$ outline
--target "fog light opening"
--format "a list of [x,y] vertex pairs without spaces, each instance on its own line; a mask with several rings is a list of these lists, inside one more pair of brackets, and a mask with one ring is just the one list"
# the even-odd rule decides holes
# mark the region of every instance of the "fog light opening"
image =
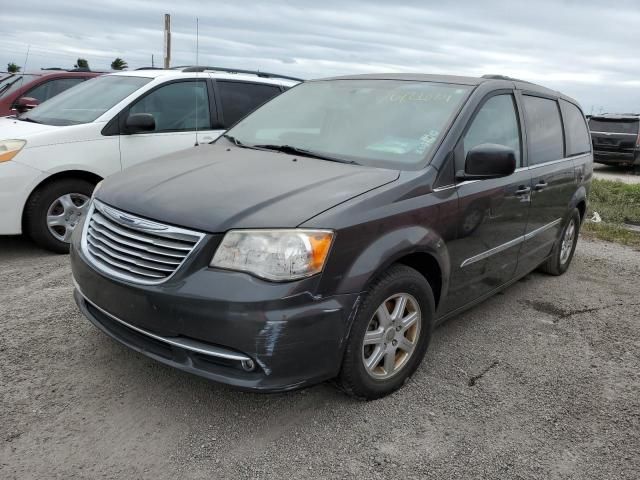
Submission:
[[241,365],[244,370],[248,372],[253,371],[255,367],[255,364],[253,360],[249,359],[245,360],[243,360],[241,361]]

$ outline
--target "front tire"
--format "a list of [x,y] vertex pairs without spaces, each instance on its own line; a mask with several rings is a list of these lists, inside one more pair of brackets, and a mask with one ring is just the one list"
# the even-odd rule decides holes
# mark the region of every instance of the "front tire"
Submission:
[[92,193],[95,185],[88,181],[80,179],[64,179],[46,185],[36,190],[29,199],[25,208],[25,231],[38,245],[48,250],[58,253],[69,253],[71,235],[80,221],[87,213]]
[[369,290],[354,320],[345,350],[342,367],[338,379],[338,385],[343,391],[352,396],[368,400],[376,399],[388,395],[404,385],[420,364],[426,352],[432,332],[435,307],[434,297],[429,284],[421,274],[408,266],[396,264],[376,279]]
[[566,221],[560,237],[553,250],[551,256],[546,262],[541,265],[540,270],[551,275],[558,276],[565,273],[571,263],[577,244],[581,222],[580,211],[575,207]]

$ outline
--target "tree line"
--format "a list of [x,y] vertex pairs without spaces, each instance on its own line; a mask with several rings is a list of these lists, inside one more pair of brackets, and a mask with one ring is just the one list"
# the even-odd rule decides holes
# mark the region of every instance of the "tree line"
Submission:
[[[111,64],[111,70],[126,70],[128,66],[127,62],[121,58],[117,56]],[[75,64],[74,63],[74,68],[79,69],[90,70],[89,64],[87,59],[82,58],[78,58]],[[7,65],[7,72],[12,73],[18,73],[21,71],[22,67],[18,65],[14,62],[9,62]]]

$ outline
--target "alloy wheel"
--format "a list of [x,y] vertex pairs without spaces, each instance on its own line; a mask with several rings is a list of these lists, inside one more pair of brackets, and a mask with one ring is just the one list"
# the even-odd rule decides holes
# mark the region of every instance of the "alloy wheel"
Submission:
[[565,231],[562,241],[560,255],[560,262],[563,266],[568,260],[572,250],[575,237],[576,230],[575,225],[575,220],[572,218],[570,222]]
[[412,295],[405,293],[399,293],[388,298],[380,305],[370,320],[364,336],[362,351],[362,361],[368,374],[375,379],[382,380],[390,378],[399,372],[407,363],[417,346],[421,328],[422,318],[418,302]]

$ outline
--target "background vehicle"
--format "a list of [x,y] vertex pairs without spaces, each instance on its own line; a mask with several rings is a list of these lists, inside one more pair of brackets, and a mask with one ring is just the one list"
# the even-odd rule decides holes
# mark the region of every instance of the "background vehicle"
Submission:
[[611,165],[632,166],[636,172],[640,173],[640,114],[603,114],[601,115],[592,115],[589,119],[589,123],[594,153],[594,160],[599,163]]
[[[14,115],[34,107],[41,103],[86,80],[102,74],[101,72],[81,71],[44,70],[37,73],[25,73],[11,74],[4,78],[0,79],[0,116]],[[18,105],[21,98],[30,99],[23,105]]]
[[477,78],[384,73],[306,82],[269,102],[233,127],[214,144],[167,157],[106,179],[97,191],[82,232],[76,232],[71,256],[77,302],[85,315],[103,331],[132,348],[165,363],[214,380],[257,391],[289,390],[335,377],[346,392],[361,398],[379,398],[402,386],[423,360],[434,325],[485,299],[537,268],[558,276],[566,271],[571,262],[586,209],[593,164],[586,118],[574,100],[540,86],[503,77]]
[[68,244],[72,231],[86,211],[95,184],[103,178],[120,170],[161,155],[213,141],[227,128],[255,108],[299,81],[273,74],[210,70],[205,67],[193,67],[176,70],[143,70],[106,75],[80,84],[17,118],[0,118],[0,234],[17,234],[24,231],[43,247],[59,252],[68,251]]

